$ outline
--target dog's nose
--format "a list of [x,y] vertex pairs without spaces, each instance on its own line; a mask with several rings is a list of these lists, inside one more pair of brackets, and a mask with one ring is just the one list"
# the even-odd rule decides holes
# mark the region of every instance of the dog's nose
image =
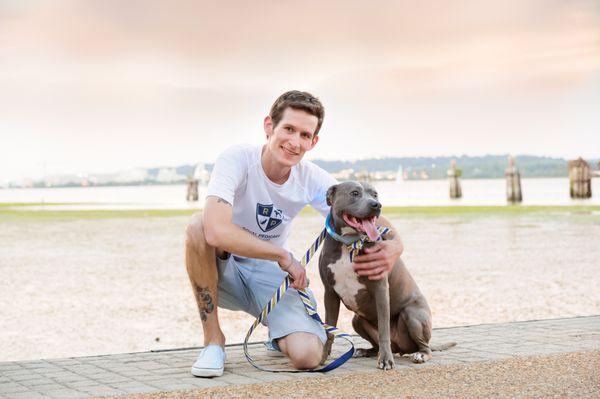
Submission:
[[381,205],[378,201],[374,200],[370,200],[369,202],[369,206],[373,209],[377,210],[381,209]]

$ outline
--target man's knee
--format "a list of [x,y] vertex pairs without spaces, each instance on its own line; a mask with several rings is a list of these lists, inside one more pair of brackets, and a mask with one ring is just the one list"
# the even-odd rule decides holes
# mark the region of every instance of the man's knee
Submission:
[[323,345],[318,337],[313,334],[306,333],[294,333],[287,337],[287,353],[293,365],[296,369],[313,369],[319,366],[323,355]]
[[311,348],[299,353],[290,353],[290,359],[293,365],[296,369],[305,370],[309,370],[318,367],[320,363],[323,356],[323,345],[315,345],[310,347]]
[[202,213],[198,212],[193,215],[186,229],[186,247],[189,249],[193,249],[197,250],[206,245],[206,241],[204,235],[202,220]]
[[204,233],[201,213],[195,213],[192,217],[186,229],[185,252],[185,262],[187,271],[190,277],[196,276],[204,270],[214,270],[215,266],[215,249],[206,242]]

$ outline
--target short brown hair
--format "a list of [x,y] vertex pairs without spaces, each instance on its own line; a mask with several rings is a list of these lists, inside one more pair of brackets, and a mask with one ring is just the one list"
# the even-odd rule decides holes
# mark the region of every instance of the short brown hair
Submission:
[[295,109],[302,110],[318,118],[318,124],[314,135],[318,134],[323,122],[324,116],[324,107],[318,98],[309,93],[296,90],[292,90],[284,93],[273,103],[269,115],[273,122],[273,126],[276,126],[280,122],[284,111],[289,107]]

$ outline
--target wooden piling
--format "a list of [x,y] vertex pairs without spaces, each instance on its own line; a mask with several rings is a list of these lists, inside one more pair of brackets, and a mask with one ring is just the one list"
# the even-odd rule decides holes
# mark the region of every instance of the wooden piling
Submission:
[[199,198],[198,191],[198,184],[199,184],[198,180],[194,179],[189,179],[191,180],[188,180],[186,200],[194,202],[194,201],[198,201],[198,196]]
[[508,159],[509,165],[505,172],[506,180],[506,189],[507,201],[510,203],[517,203],[522,202],[522,193],[521,188],[520,173],[515,164],[515,159],[513,156],[509,156]]
[[569,161],[568,164],[570,188],[570,197],[576,199],[582,199],[591,198],[592,194],[591,189],[591,169],[588,163],[580,157],[578,159]]
[[461,170],[456,167],[456,161],[452,159],[450,169],[446,172],[449,179],[450,187],[450,198],[453,199],[462,198],[462,191],[459,179],[461,175]]

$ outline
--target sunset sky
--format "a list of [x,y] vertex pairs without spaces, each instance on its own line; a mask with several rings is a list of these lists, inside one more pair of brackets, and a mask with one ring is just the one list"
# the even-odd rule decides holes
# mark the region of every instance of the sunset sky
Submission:
[[442,1],[264,1],[36,0],[0,0],[0,181],[56,173],[110,172],[140,166],[164,166],[213,161],[221,150],[238,142],[263,143],[262,121],[275,97],[289,89],[307,90],[320,97],[327,109],[320,141],[308,158],[351,159],[377,156],[470,155],[511,153],[572,157],[600,157],[600,1],[507,0]]

